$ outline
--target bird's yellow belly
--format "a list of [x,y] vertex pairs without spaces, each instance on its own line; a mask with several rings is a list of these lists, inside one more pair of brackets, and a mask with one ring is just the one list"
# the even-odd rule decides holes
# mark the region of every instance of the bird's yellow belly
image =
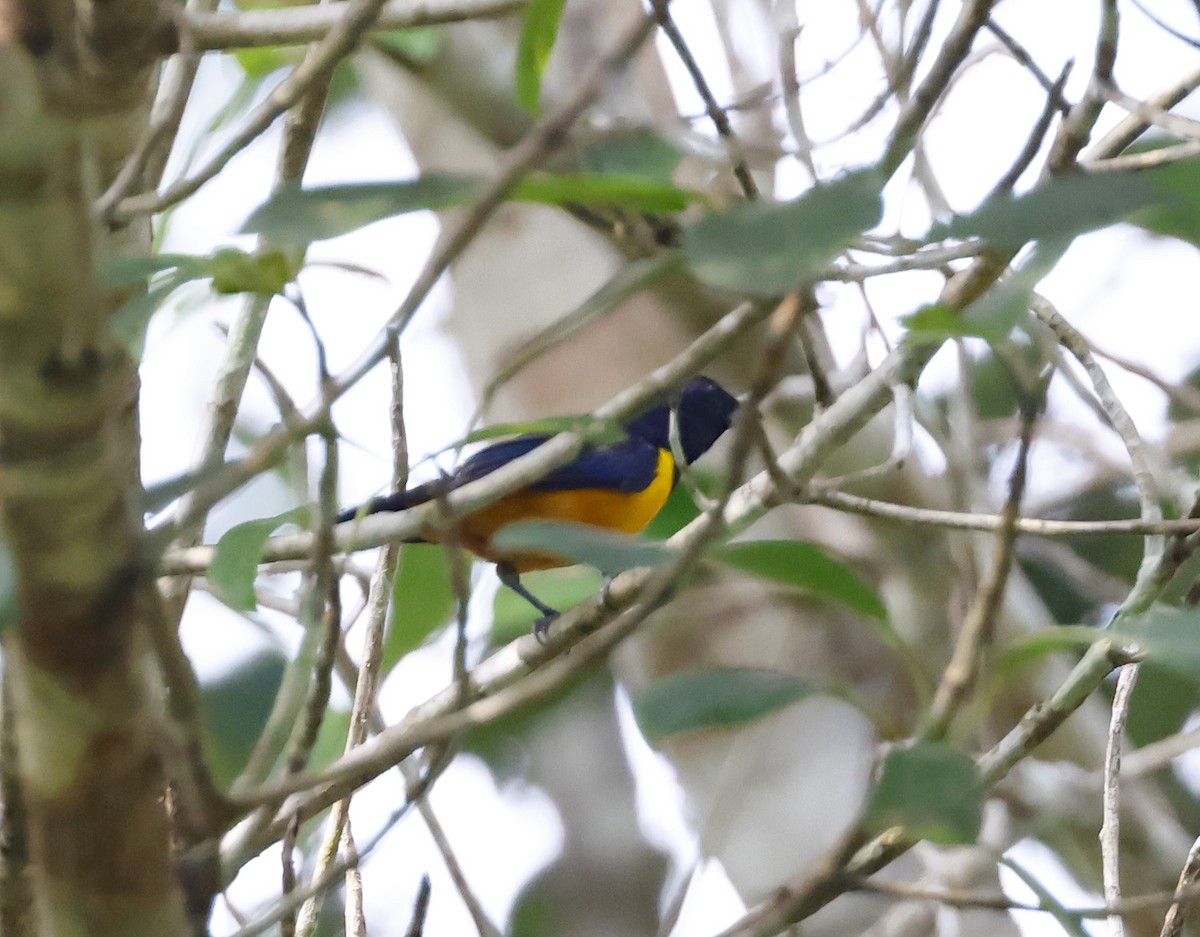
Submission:
[[572,522],[632,534],[642,531],[663,507],[674,485],[674,461],[670,453],[663,450],[660,454],[655,479],[641,492],[624,493],[609,489],[581,489],[554,491],[521,490],[461,519],[454,531],[458,542],[473,553],[493,562],[511,562],[520,571],[525,571],[571,565],[572,561],[555,555],[533,551],[505,551],[491,549],[491,539],[496,532],[509,524],[524,520],[550,520]]

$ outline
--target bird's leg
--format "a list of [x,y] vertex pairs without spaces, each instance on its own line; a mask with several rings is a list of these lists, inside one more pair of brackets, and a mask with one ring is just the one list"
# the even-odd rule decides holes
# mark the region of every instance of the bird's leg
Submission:
[[603,580],[600,592],[600,599],[605,608],[613,612],[618,612],[622,610],[613,600],[611,594],[611,586],[616,574],[606,573],[603,576]]
[[542,602],[521,584],[519,574],[515,566],[510,562],[498,562],[496,566],[498,577],[502,584],[525,599],[537,609],[542,615],[533,625],[533,632],[539,643],[544,643],[546,633],[550,625],[560,614],[557,610]]

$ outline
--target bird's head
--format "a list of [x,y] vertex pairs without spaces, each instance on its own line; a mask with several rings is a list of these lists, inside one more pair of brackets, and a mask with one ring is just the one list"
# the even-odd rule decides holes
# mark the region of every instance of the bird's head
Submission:
[[[738,405],[737,400],[720,385],[707,377],[699,376],[690,380],[681,390],[674,405],[677,411],[680,442],[686,460],[689,465],[703,455],[730,426]],[[646,440],[658,448],[670,449],[669,426],[671,405],[664,404],[652,408],[628,423],[626,428],[630,434]]]

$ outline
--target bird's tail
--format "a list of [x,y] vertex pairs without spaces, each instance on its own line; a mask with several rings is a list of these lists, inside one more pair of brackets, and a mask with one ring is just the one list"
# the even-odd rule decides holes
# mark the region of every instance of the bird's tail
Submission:
[[371,514],[392,511],[401,511],[419,502],[410,498],[411,492],[396,492],[390,494],[373,498],[364,504],[345,510],[338,515],[337,522],[341,523]]

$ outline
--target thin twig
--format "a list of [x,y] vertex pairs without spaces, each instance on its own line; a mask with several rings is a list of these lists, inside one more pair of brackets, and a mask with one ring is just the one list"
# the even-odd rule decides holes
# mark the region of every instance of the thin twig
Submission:
[[[1121,751],[1131,698],[1141,668],[1136,664],[1130,664],[1121,669],[1111,710],[1111,716],[1103,763],[1102,824],[1099,836],[1105,903],[1111,906],[1119,903],[1122,896],[1120,878],[1120,785]],[[1109,932],[1113,937],[1124,937],[1124,919],[1115,914],[1108,917]]]
[[1058,103],[1073,64],[1069,61],[1063,68],[1049,93],[1044,107],[1027,138],[1026,144],[1011,167],[998,181],[989,194],[989,199],[1012,191],[1020,177],[1031,164],[1041,146],[1055,116],[1060,110]]
[[1162,109],[1149,102],[1140,100],[1124,93],[1111,81],[1100,86],[1099,92],[1108,100],[1150,125],[1158,128],[1180,139],[1194,141],[1200,139],[1200,122]]
[[956,21],[924,79],[914,91],[911,99],[901,113],[879,165],[885,176],[890,176],[913,150],[922,127],[934,109],[936,102],[946,90],[958,68],[968,55],[977,33],[988,23],[995,0],[968,0],[963,6]]
[[1111,82],[1118,48],[1119,28],[1119,15],[1116,0],[1102,0],[1100,28],[1097,37],[1090,83],[1082,99],[1071,109],[1063,123],[1049,155],[1047,165],[1053,171],[1064,171],[1073,166],[1083,148],[1088,142],[1103,105],[1103,99],[1100,89]]
[[[1148,128],[1149,124],[1137,115],[1129,115],[1099,141],[1091,149],[1080,161],[1085,165],[1091,165],[1099,161],[1112,158],[1126,149]],[[1166,111],[1180,103],[1200,86],[1200,67],[1186,74],[1170,86],[1147,99],[1145,103],[1160,110]]]
[[[1074,356],[1084,368],[1109,421],[1124,445],[1130,461],[1133,480],[1138,493],[1143,521],[1154,522],[1162,520],[1159,486],[1147,455],[1145,446],[1128,412],[1114,392],[1102,368],[1095,360],[1087,341],[1042,297],[1035,294],[1031,299],[1030,308],[1038,318],[1052,330],[1062,346]],[[1147,535],[1136,582],[1119,613],[1142,609],[1151,601],[1158,564],[1164,553],[1164,541],[1160,535]]]
[[668,0],[650,0],[664,35],[668,38],[680,59],[705,107],[705,111],[712,122],[719,136],[726,142],[734,175],[747,199],[753,201],[758,200],[759,192],[744,158],[740,153],[737,140],[726,113],[716,100],[706,78],[669,11]]
[[1200,747],[1200,727],[1176,733],[1135,749],[1124,755],[1122,763],[1122,774],[1129,779],[1137,778],[1152,774],[1168,766],[1179,757]]
[[1171,905],[1166,913],[1160,937],[1181,937],[1186,919],[1188,907],[1182,899],[1187,895],[1194,897],[1200,878],[1200,839],[1196,839],[1189,851],[1179,877]]
[[1094,906],[1053,907],[1017,901],[1002,894],[993,895],[948,888],[933,888],[909,882],[873,879],[862,879],[851,886],[853,890],[892,897],[902,900],[919,900],[935,902],[949,907],[1003,911],[1027,911],[1054,914],[1064,913],[1072,918],[1101,919],[1116,915],[1129,915],[1168,905],[1176,896],[1191,901],[1200,895],[1200,888],[1194,883],[1180,892],[1162,891],[1124,898],[1119,903]]
[[[1063,94],[1063,81],[1061,77],[1055,82],[1036,63],[1027,49],[993,19],[988,19],[987,28],[1001,43],[1005,47],[1016,62],[1029,71],[1047,94],[1049,106],[1052,111],[1066,114],[1072,107]],[[1069,71],[1070,63],[1063,70]]]

